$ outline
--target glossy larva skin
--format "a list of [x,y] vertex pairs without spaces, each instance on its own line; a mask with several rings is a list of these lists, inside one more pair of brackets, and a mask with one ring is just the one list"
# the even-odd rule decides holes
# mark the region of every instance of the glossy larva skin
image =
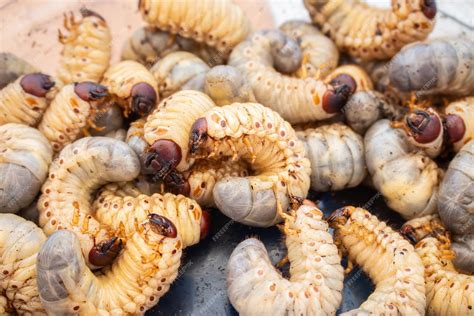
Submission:
[[151,25],[155,26],[164,31],[179,35],[186,38],[192,38],[193,40],[216,48],[218,52],[224,55],[228,55],[232,48],[234,47],[246,37],[250,31],[250,22],[240,7],[229,0],[206,0],[197,2],[193,0],[174,1],[174,0],[143,0],[139,2],[139,9],[144,20]]
[[38,202],[38,207],[40,214],[39,224],[48,236],[61,229],[66,229],[75,232],[79,238],[84,255],[89,266],[94,267],[89,261],[89,253],[95,245],[114,236],[113,232],[95,218],[91,205],[91,194],[99,187],[109,182],[131,181],[140,173],[140,164],[136,155],[128,145],[120,141],[105,137],[86,137],[66,146],[52,164],[49,170],[49,176],[42,188],[42,193]]
[[144,126],[146,121],[145,117],[135,121],[131,123],[126,136],[125,141],[135,152],[140,159],[141,169],[140,173],[146,175],[153,174],[153,169],[146,166],[147,151],[149,146],[144,137]]
[[254,238],[247,239],[239,244],[232,253],[227,266],[227,290],[229,298],[232,304],[241,315],[334,315],[341,302],[344,275],[337,249],[328,230],[328,225],[322,218],[322,212],[312,206],[304,205],[285,221],[289,231],[286,235],[285,242],[288,249],[288,257],[290,264],[290,278],[286,279],[274,267],[262,242]]
[[336,123],[337,124],[326,125],[316,128],[310,128],[297,133],[298,138],[302,140],[305,144],[308,158],[311,163],[311,186],[312,190],[322,192],[340,190],[357,186],[363,181],[367,173],[364,156],[364,145],[363,138],[357,134],[344,124]]
[[42,231],[33,223],[13,214],[0,214],[0,271],[2,271],[0,279],[0,315],[46,315],[40,301],[37,284],[36,258],[41,246],[45,242],[46,237]]
[[158,301],[168,290],[171,284],[177,276],[182,252],[182,243],[179,237],[172,238],[164,236],[154,228],[154,224],[149,219],[141,222],[136,221],[136,231],[128,240],[121,255],[119,256],[111,269],[106,269],[95,275],[87,266],[82,254],[80,240],[77,235],[68,230],[60,230],[51,235],[43,246],[38,256],[38,284],[42,304],[49,314],[54,315],[143,315],[145,311],[155,305]]
[[381,315],[424,315],[426,306],[424,279],[424,267],[413,246],[398,233],[392,230],[385,222],[381,221],[364,209],[349,206],[342,209],[345,214],[343,220],[337,218],[330,223],[334,224],[336,240],[340,242],[343,249],[347,253],[350,260],[360,266],[368,275],[375,285],[375,291],[356,309],[342,315],[364,315],[368,314]]
[[418,149],[410,143],[406,134],[403,130],[392,127],[390,121],[383,119],[372,125],[365,135],[364,141],[366,164],[374,185],[381,193],[390,207],[407,219],[430,214],[436,211],[438,192],[438,188],[443,172],[434,161],[429,158],[426,153]]
[[420,43],[415,43],[405,47],[395,56],[391,62],[389,70],[389,76],[391,84],[398,89],[405,92],[412,91],[420,91],[419,93],[423,95],[441,94],[445,95],[462,96],[468,96],[473,94],[474,90],[474,46],[474,41],[467,37],[457,37],[455,38],[442,38]]
[[425,39],[434,27],[434,16],[436,12],[436,6],[433,1],[425,1],[421,0],[409,1],[405,0],[392,2],[392,8],[384,10],[372,7],[361,1],[343,0],[305,0],[304,3],[314,23],[320,27],[323,33],[328,34],[335,42],[339,49],[364,60],[385,59],[392,57],[406,44]]
[[452,147],[455,152],[457,152],[466,144],[474,138],[474,96],[468,96],[470,97],[463,98],[451,103],[444,109],[444,113],[445,117],[452,115],[457,115],[462,119],[465,131],[462,138],[452,144]]
[[26,61],[22,59],[11,53],[6,52],[2,52],[0,55],[0,89],[2,89],[10,83],[14,81],[19,77],[25,74],[37,72],[38,70]]
[[39,191],[47,176],[50,163],[52,162],[53,152],[52,148],[47,139],[36,129],[21,124],[9,123],[10,124],[0,125],[0,172],[1,176],[0,185],[0,213],[16,213],[22,208],[28,206],[34,199]]
[[82,18],[78,22],[74,20],[74,16],[64,16],[64,26],[68,34],[64,35],[59,31],[59,40],[63,47],[60,60],[60,64],[57,75],[59,79],[64,85],[76,82],[88,81],[99,82],[109,65],[111,54],[111,44],[112,38],[110,30],[105,20],[99,14],[82,7],[81,12]]

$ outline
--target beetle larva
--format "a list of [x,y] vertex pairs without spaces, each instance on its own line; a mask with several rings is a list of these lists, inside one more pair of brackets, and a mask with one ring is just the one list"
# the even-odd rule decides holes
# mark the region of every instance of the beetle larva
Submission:
[[337,124],[325,125],[314,129],[310,128],[300,132],[297,132],[297,136],[304,142],[309,160],[311,164],[311,186],[312,190],[323,192],[330,191],[340,190],[357,186],[362,182],[367,173],[365,163],[363,138],[354,132],[344,124]]
[[0,89],[2,89],[10,83],[14,81],[19,77],[23,75],[38,72],[38,70],[26,61],[20,58],[15,55],[10,53],[2,52],[0,55]]
[[403,48],[391,61],[389,71],[389,76],[391,84],[398,89],[402,91],[418,91],[421,95],[436,94],[447,94],[457,96],[465,96],[472,95],[474,91],[474,56],[472,53],[474,50],[474,41],[466,37],[458,37],[454,38],[442,38],[425,42],[416,43]]
[[432,213],[436,210],[439,183],[443,172],[425,153],[411,144],[405,132],[399,129],[391,127],[390,120],[383,119],[372,125],[365,135],[364,141],[366,164],[375,188],[381,192],[389,207],[408,219]]
[[103,266],[109,264],[117,256],[122,244],[121,240],[116,238],[113,232],[95,219],[91,206],[91,194],[99,187],[109,182],[131,181],[139,174],[140,166],[137,156],[130,147],[123,142],[105,137],[86,137],[66,146],[50,166],[48,178],[42,188],[42,194],[38,202],[40,217],[39,221],[45,233],[49,235],[60,229],[69,229],[78,235],[87,263],[91,266]]
[[408,222],[402,227],[402,233],[416,244],[415,249],[422,261],[425,269],[425,279],[427,306],[426,316],[446,316],[450,315],[461,316],[474,314],[474,276],[458,272],[455,268],[452,262],[454,255],[451,246],[449,235],[436,217],[425,216]]
[[14,315],[16,311],[20,315],[46,315],[40,301],[37,284],[36,258],[41,246],[47,238],[39,227],[33,223],[13,214],[0,214],[0,271],[2,271],[2,275],[0,279],[0,315]]
[[82,253],[80,240],[76,234],[67,230],[60,230],[51,235],[40,250],[37,263],[38,277],[38,285],[42,304],[50,315],[143,315],[145,311],[155,305],[158,301],[168,290],[171,284],[177,278],[182,251],[182,243],[172,222],[158,214],[150,214],[145,221],[136,222],[136,231],[126,244],[123,252],[111,268],[94,274],[87,266]]
[[122,106],[126,117],[131,113],[139,114],[140,116],[144,116],[154,109],[158,100],[158,85],[153,75],[141,64],[137,62],[129,60],[124,60],[110,67],[105,73],[102,82],[103,85],[107,86],[110,93],[118,98],[116,102]]
[[148,23],[170,33],[179,35],[186,38],[191,38],[195,41],[200,42],[212,47],[216,48],[219,53],[227,56],[233,48],[247,36],[250,31],[250,22],[247,17],[238,5],[234,4],[231,0],[206,0],[202,1],[186,0],[179,1],[169,0],[139,0],[139,9],[142,14],[143,19]]
[[59,152],[64,146],[74,141],[81,136],[83,132],[87,130],[87,126],[94,126],[92,120],[93,114],[97,112],[98,102],[102,100],[108,95],[106,87],[89,81],[85,82],[70,84],[63,87],[53,100],[44,115],[38,127],[38,128],[48,139],[51,143],[55,152]]
[[16,80],[0,90],[0,125],[11,123],[17,123],[35,126],[40,120],[55,92],[55,83],[50,76],[39,73],[32,73],[20,77]]
[[266,227],[273,225],[282,220],[277,212],[277,208],[287,209],[289,196],[306,197],[310,184],[310,163],[306,156],[304,145],[296,136],[295,132],[289,123],[283,120],[280,115],[272,110],[256,103],[235,103],[222,107],[215,107],[208,111],[200,118],[196,120],[190,131],[189,150],[192,155],[212,158],[232,157],[234,161],[241,159],[249,163],[254,175],[247,177],[227,177],[217,183],[214,188],[213,193],[215,203],[224,214],[237,221],[249,225]]
[[10,124],[0,125],[0,172],[1,176],[0,185],[0,213],[16,213],[22,208],[27,206],[34,200],[47,176],[49,166],[52,160],[53,152],[51,146],[46,138],[36,129],[21,124],[9,123]]
[[342,300],[342,292],[344,275],[337,249],[329,232],[327,223],[322,219],[322,212],[313,205],[302,204],[297,210],[291,210],[289,214],[285,214],[285,243],[288,249],[288,257],[290,264],[290,280],[283,277],[280,272],[275,269],[262,242],[254,238],[247,239],[239,244],[232,253],[227,266],[227,290],[229,298],[232,304],[241,315],[334,315]]
[[375,291],[357,309],[350,311],[345,315],[366,315],[370,314],[379,315],[424,315],[426,304],[424,277],[424,267],[413,246],[399,234],[391,229],[385,222],[381,221],[364,209],[350,206],[336,210],[328,219],[330,225],[335,228],[335,236],[336,242],[340,242],[343,251],[347,253],[350,261],[356,263],[369,275],[375,285]]
[[64,26],[69,33],[65,35],[59,31],[59,41],[63,46],[58,73],[58,77],[63,84],[70,84],[76,82],[88,81],[99,82],[109,65],[111,53],[111,33],[107,24],[103,17],[95,12],[85,8],[81,8],[80,12],[82,16],[81,20],[76,22],[72,13],[68,17],[65,13],[64,20]]
[[204,78],[205,74],[210,68],[205,62],[198,57],[190,53],[186,52],[178,51],[169,54],[157,62],[150,70],[157,82],[161,97],[167,97],[180,90],[191,90],[204,91]]
[[409,43],[424,39],[428,36],[434,25],[434,18],[436,14],[436,4],[434,0],[400,1],[393,1],[391,9],[383,10],[371,7],[362,1],[336,0],[304,0],[305,5],[314,23],[318,25],[322,31],[334,40],[339,49],[364,60],[379,59],[386,59],[392,57],[404,46]]

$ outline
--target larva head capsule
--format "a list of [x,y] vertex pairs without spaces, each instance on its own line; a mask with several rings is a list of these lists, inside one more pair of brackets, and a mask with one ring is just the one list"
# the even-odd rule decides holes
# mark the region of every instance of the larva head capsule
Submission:
[[437,138],[442,131],[442,123],[439,116],[434,113],[434,112],[422,110],[415,110],[414,112],[409,114],[406,118],[406,123],[410,134],[417,143],[424,144],[429,143],[433,141]]
[[156,172],[155,175],[158,179],[163,179],[170,174],[171,171],[178,165],[182,158],[182,154],[180,146],[171,140],[165,139],[160,139],[153,143],[149,149],[149,154],[147,155],[145,163],[146,167],[150,167]]
[[142,82],[133,86],[131,91],[132,103],[132,111],[140,115],[140,116],[144,116],[148,114],[155,106],[157,101],[157,95],[155,89],[147,83]]
[[74,84],[74,90],[77,95],[82,99],[85,101],[96,101],[101,99],[107,96],[108,94],[107,89],[108,88],[104,86],[90,81],[85,81],[83,82]]
[[198,118],[194,123],[191,128],[189,147],[190,153],[193,154],[197,153],[199,147],[205,143],[208,137],[207,131],[208,129],[206,118]]
[[333,227],[345,224],[351,215],[354,209],[353,207],[345,207],[335,210],[327,219],[328,223]]
[[33,73],[25,75],[21,80],[20,84],[22,88],[25,92],[38,97],[45,97],[51,88],[55,86],[55,82],[52,80],[50,76],[40,73]]
[[153,213],[148,215],[148,217],[151,229],[158,234],[170,238],[176,238],[177,236],[177,230],[175,226],[170,220],[163,216],[156,214]]
[[115,237],[112,238],[101,242],[92,248],[89,253],[89,262],[94,265],[98,267],[103,267],[111,264],[118,255],[122,249],[123,245],[122,240]]
[[459,116],[455,114],[450,114],[446,116],[445,121],[445,126],[448,136],[450,144],[451,143],[455,143],[461,140],[464,136],[466,132],[466,126],[463,119]]
[[[165,186],[167,191],[176,195],[180,194],[185,196],[189,196],[191,188],[189,183],[184,177],[181,173],[179,173],[174,170],[170,171],[167,176],[163,178],[163,183]],[[156,176],[155,174],[155,178],[156,180]]]
[[421,6],[423,14],[429,19],[431,19],[431,20],[435,18],[437,12],[437,8],[435,0],[423,0]]
[[333,90],[329,90],[324,94],[323,99],[323,109],[328,113],[336,113],[340,111],[345,105],[348,101],[351,95],[356,91],[357,87],[356,81],[349,75],[345,74],[340,74],[330,81],[330,85],[335,89]]

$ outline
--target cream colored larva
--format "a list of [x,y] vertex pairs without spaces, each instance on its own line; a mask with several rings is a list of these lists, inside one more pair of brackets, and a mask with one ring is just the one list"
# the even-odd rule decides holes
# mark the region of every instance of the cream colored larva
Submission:
[[342,293],[344,275],[337,249],[329,232],[327,223],[322,219],[322,212],[313,205],[304,204],[284,215],[285,219],[285,243],[288,249],[288,257],[291,277],[287,279],[274,267],[262,242],[254,238],[247,239],[239,244],[232,253],[227,266],[227,290],[230,301],[240,315],[334,315],[342,300]]
[[58,73],[58,78],[64,85],[76,82],[88,81],[99,82],[109,65],[111,54],[111,43],[112,39],[110,30],[104,18],[95,12],[83,7],[80,11],[82,17],[80,21],[75,21],[73,14],[64,16],[64,26],[68,32],[66,36],[59,31],[59,41],[63,46]]
[[348,206],[335,211],[328,219],[331,225],[336,230],[335,235],[336,242],[340,243],[343,251],[347,253],[350,261],[360,266],[369,276],[375,285],[375,291],[356,309],[343,314],[345,315],[365,315],[369,314],[380,315],[425,315],[426,302],[424,278],[424,267],[413,246],[399,234],[391,229],[385,222],[381,221],[364,209]]

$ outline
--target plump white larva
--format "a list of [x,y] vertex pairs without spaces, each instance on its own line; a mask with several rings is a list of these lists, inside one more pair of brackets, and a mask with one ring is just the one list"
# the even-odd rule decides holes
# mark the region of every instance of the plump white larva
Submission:
[[413,246],[398,233],[392,230],[385,222],[381,221],[364,209],[348,206],[335,211],[328,219],[330,223],[335,229],[335,240],[339,242],[351,261],[359,265],[375,284],[375,291],[356,309],[343,314],[347,315],[425,315],[426,301],[424,279],[424,267]]
[[287,279],[273,266],[263,243],[253,237],[242,242],[234,249],[227,266],[227,290],[229,299],[240,315],[334,315],[342,300],[342,293],[344,275],[337,249],[329,232],[327,223],[322,219],[322,212],[314,206],[308,205],[302,205],[296,211],[292,210],[290,214],[285,216],[285,243],[288,249],[288,255],[291,277]]
[[372,7],[362,1],[356,0],[305,0],[304,3],[314,23],[318,25],[322,31],[333,39],[340,50],[365,60],[390,58],[394,55],[406,44],[426,38],[434,26],[434,19],[437,10],[435,0],[420,0],[410,1],[406,0],[392,1],[392,9],[383,9]]
[[59,41],[63,46],[58,73],[58,77],[63,84],[70,84],[76,82],[88,81],[99,82],[109,65],[111,54],[111,43],[112,39],[110,30],[104,18],[95,12],[82,7],[80,11],[82,17],[80,21],[75,21],[73,14],[71,12],[70,16],[64,15],[64,26],[69,33],[65,36],[59,30]]
[[0,269],[1,273],[0,280],[0,314],[3,315],[36,315],[46,315],[39,298],[37,282],[36,261],[37,255],[46,238],[42,230],[33,223],[13,214],[0,214]]
[[94,211],[91,206],[91,195],[99,187],[109,182],[131,181],[139,174],[140,168],[139,160],[133,150],[123,142],[105,137],[86,137],[66,146],[52,164],[49,170],[49,176],[42,188],[42,194],[38,202],[38,207],[40,214],[39,222],[45,233],[49,236],[58,230],[65,229],[73,231],[79,238],[85,259],[90,267],[107,265],[113,260],[120,250],[121,246],[121,240],[117,239],[113,231],[95,218]]
[[51,143],[55,152],[59,152],[64,146],[74,141],[83,135],[87,130],[87,126],[94,126],[93,119],[98,110],[98,103],[103,100],[107,93],[107,88],[101,85],[88,81],[79,83],[69,84],[61,88],[46,111],[38,127],[38,128],[48,139]]
[[0,172],[1,176],[0,185],[0,213],[16,213],[22,208],[28,206],[34,199],[39,191],[47,176],[49,166],[52,160],[53,151],[47,139],[36,129],[21,124],[9,123],[10,124],[0,125]]
[[426,153],[411,144],[406,134],[403,130],[392,127],[390,121],[383,119],[372,125],[365,135],[364,142],[366,164],[374,185],[381,193],[390,207],[407,219],[430,214],[436,211],[438,188],[443,172]]
[[23,59],[18,57],[12,53],[4,52],[0,52],[0,89],[2,89],[10,83],[14,81],[19,77],[23,75],[37,72],[38,70],[33,66]]
[[23,75],[0,90],[0,125],[11,123],[25,124],[31,126],[36,126],[41,119],[42,116],[49,104],[49,102],[56,92],[56,89],[53,89],[55,83],[50,76],[39,73],[34,73]]
[[236,103],[222,107],[215,107],[208,111],[194,123],[191,129],[189,147],[190,153],[196,157],[203,157],[214,159],[231,158],[235,161],[241,159],[248,163],[253,175],[248,177],[227,177],[216,183],[213,193],[215,203],[222,212],[233,219],[248,225],[265,227],[273,225],[282,220],[276,211],[280,206],[285,211],[289,202],[289,196],[306,197],[310,184],[310,164],[306,156],[304,145],[296,136],[295,132],[289,123],[285,121],[276,112],[257,103]]
[[363,138],[357,134],[344,124],[337,123],[329,125],[325,125],[317,128],[310,128],[297,133],[298,138],[304,142],[306,149],[308,158],[311,164],[311,189],[322,192],[340,190],[357,186],[363,181],[367,173],[364,155],[364,145]]
[[233,48],[247,36],[250,31],[250,22],[241,8],[230,0],[203,0],[199,1],[189,0],[183,0],[179,1],[171,0],[139,0],[139,9],[144,20],[151,25],[155,26],[162,30],[188,38],[192,38],[193,40],[216,48],[219,53],[227,56]]

